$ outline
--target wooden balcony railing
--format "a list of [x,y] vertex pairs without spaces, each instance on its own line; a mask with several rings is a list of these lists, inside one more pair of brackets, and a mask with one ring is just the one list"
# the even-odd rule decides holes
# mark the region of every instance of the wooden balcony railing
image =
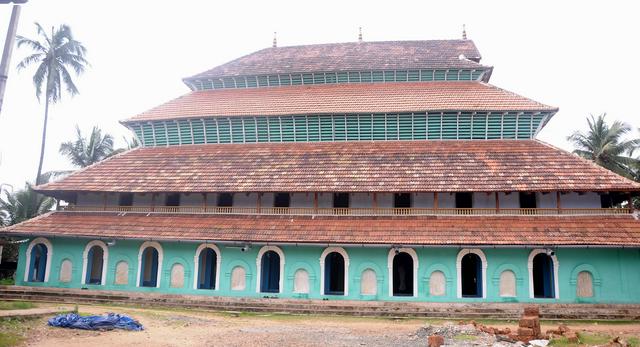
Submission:
[[316,215],[339,216],[414,216],[437,215],[520,215],[537,216],[560,215],[609,215],[628,214],[633,211],[628,208],[375,208],[295,208],[267,207],[212,207],[190,206],[89,206],[68,205],[59,208],[58,210],[74,212],[108,212],[131,213],[155,213],[178,214],[209,214],[232,215],[307,215],[312,216]]

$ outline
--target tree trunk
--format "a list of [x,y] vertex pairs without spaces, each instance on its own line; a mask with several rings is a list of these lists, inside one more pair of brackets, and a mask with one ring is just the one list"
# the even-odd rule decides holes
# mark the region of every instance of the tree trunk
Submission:
[[47,91],[46,95],[46,99],[44,119],[42,135],[41,144],[41,149],[40,153],[39,164],[36,178],[35,183],[36,181],[36,186],[42,183],[41,178],[44,156],[45,150],[46,136],[48,119],[49,101],[49,94]]

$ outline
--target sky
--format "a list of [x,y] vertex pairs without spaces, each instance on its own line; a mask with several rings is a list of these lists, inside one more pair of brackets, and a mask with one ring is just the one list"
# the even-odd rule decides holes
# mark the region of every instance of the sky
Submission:
[[[360,26],[365,41],[443,39],[461,39],[462,24],[466,24],[468,38],[474,41],[483,56],[482,64],[494,66],[491,84],[561,109],[539,135],[539,139],[568,150],[573,149],[566,139],[573,131],[586,129],[585,116],[606,112],[609,121],[619,120],[631,124],[637,137],[640,124],[640,113],[638,109],[640,70],[636,62],[640,54],[640,27],[637,23],[638,6],[632,1],[384,1],[190,1],[112,1],[30,0],[22,9],[18,31],[19,36],[36,37],[34,22],[39,22],[46,28],[64,23],[70,25],[76,38],[88,48],[88,59],[91,65],[85,74],[75,79],[81,94],[73,98],[65,95],[60,103],[51,108],[44,171],[71,169],[70,163],[57,152],[61,143],[75,138],[76,123],[87,134],[94,124],[114,136],[119,147],[125,144],[123,138],[133,135],[118,122],[188,92],[181,79],[271,45],[275,31],[279,46],[356,41]],[[29,53],[26,49],[14,49],[3,108],[0,114],[0,184],[10,184],[17,189],[35,178],[38,161],[44,106],[37,101],[31,80],[33,69],[16,72],[15,65]],[[4,42],[11,9],[11,5],[0,5],[0,42]]]

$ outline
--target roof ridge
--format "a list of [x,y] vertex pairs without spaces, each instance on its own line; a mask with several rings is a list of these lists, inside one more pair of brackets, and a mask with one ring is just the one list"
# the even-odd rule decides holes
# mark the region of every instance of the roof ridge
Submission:
[[68,175],[60,178],[60,179],[55,181],[49,182],[32,187],[33,191],[40,192],[44,188],[61,180],[65,180],[71,177],[81,173],[100,164],[107,162],[113,159],[124,155],[125,154],[138,150],[143,148],[141,143],[139,146],[116,154],[108,157],[102,160],[87,166],[74,171]]
[[583,162],[588,164],[596,168],[601,171],[617,176],[617,177],[627,181],[633,185],[640,187],[640,183],[618,174],[606,168],[599,165],[592,161],[582,157],[572,152],[570,152],[561,148],[551,144],[535,138],[531,140],[533,140],[541,144],[557,151],[565,155],[577,158]]
[[528,97],[522,95],[513,91],[502,88],[488,82],[481,81],[477,81],[477,82],[485,85],[499,90],[517,97],[523,98],[531,101],[538,104],[543,107],[550,108],[551,110],[555,110],[555,112],[559,111],[559,108],[545,104]]
[[58,212],[54,210],[47,212],[29,219],[22,221],[18,223],[7,226],[0,228],[0,233],[6,231],[11,231],[20,226],[27,223],[28,222],[34,222],[44,218],[56,212]]

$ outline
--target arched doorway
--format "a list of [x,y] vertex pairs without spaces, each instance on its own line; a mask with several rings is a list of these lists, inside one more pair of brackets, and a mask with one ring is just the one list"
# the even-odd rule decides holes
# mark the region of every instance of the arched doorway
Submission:
[[324,294],[329,295],[345,295],[345,259],[339,252],[331,252],[325,257],[324,280]]
[[47,266],[48,253],[49,251],[46,245],[42,243],[38,243],[31,249],[30,262],[29,275],[28,280],[31,282],[45,282],[45,277]]
[[157,287],[158,281],[158,262],[159,256],[158,252],[155,247],[146,247],[142,253],[141,260],[141,267],[140,278],[139,282],[141,287]]
[[103,280],[103,271],[104,261],[103,263],[104,255],[104,251],[102,247],[98,245],[95,245],[90,248],[87,254],[87,259],[85,283],[88,284],[102,284]]
[[461,291],[462,297],[483,297],[482,289],[482,260],[476,253],[468,253],[461,258]]
[[413,276],[414,274],[414,265],[412,256],[405,252],[400,252],[394,255],[392,267],[393,266],[392,272],[393,280],[393,296],[414,296],[414,290],[413,286],[414,280]]
[[198,282],[197,289],[205,289],[214,290],[216,289],[217,255],[214,249],[207,247],[202,250],[199,255],[198,262]]
[[279,286],[280,278],[280,257],[275,251],[269,250],[262,255],[261,262],[261,266],[260,291],[264,293],[278,293],[280,290]]
[[545,253],[538,253],[533,259],[532,269],[533,283],[533,290],[534,298],[555,298],[554,277],[554,268],[553,259]]

